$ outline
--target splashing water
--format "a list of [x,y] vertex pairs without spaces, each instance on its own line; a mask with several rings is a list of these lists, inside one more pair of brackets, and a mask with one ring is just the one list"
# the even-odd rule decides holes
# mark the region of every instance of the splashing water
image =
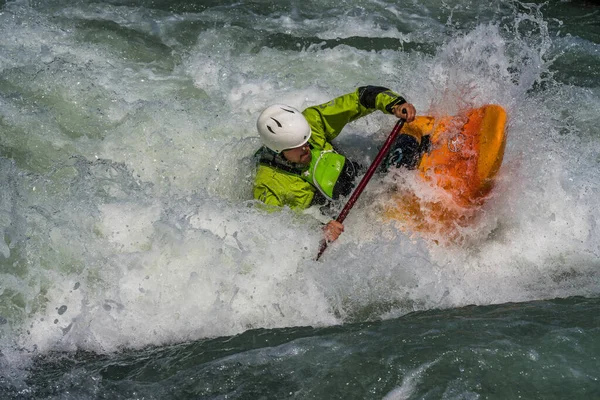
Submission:
[[[44,5],[18,1],[4,4],[0,16],[0,140],[1,320],[3,355],[18,358],[25,352],[84,349],[101,353],[240,333],[248,329],[313,325],[320,326],[395,317],[411,311],[598,294],[598,260],[600,236],[595,216],[598,208],[598,87],[561,82],[563,71],[555,68],[582,39],[557,35],[561,22],[543,17],[543,7],[509,1],[489,10],[464,1],[438,8],[426,2],[402,8],[389,2],[352,3],[340,20],[337,5],[292,7],[286,2],[264,5],[232,4],[184,8],[186,12],[131,4],[69,4],[58,1]],[[266,212],[250,200],[254,167],[253,152],[260,146],[253,127],[256,116],[267,103],[284,102],[299,108],[320,103],[365,84],[383,84],[403,93],[424,114],[440,116],[488,103],[502,104],[510,114],[505,160],[494,191],[468,235],[470,246],[441,247],[426,239],[409,237],[383,222],[379,214],[391,177],[375,179],[346,221],[346,232],[319,264],[313,261],[320,237],[320,224],[310,213]],[[368,163],[395,121],[376,113],[347,127],[336,144],[344,153]],[[593,55],[599,45],[585,42]]]

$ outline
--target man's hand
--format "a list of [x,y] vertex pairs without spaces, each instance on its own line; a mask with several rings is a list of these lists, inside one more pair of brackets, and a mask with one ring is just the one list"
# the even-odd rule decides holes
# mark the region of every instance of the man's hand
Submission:
[[399,105],[392,107],[392,111],[397,118],[401,118],[406,120],[406,122],[410,122],[414,121],[416,114],[416,109],[412,104],[408,103],[404,103]]
[[323,228],[325,240],[329,243],[335,241],[344,230],[344,225],[336,220],[332,220]]

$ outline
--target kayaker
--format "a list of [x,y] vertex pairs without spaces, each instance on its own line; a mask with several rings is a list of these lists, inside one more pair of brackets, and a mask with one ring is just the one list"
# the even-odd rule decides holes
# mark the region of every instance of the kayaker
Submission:
[[[281,104],[270,105],[258,116],[257,127],[263,146],[257,153],[258,165],[253,191],[254,198],[272,206],[288,206],[293,209],[304,209],[316,204],[350,194],[355,184],[355,179],[360,171],[360,166],[335,151],[331,143],[339,134],[346,124],[378,110],[412,122],[416,115],[416,108],[401,96],[384,87],[374,86],[364,86],[351,93],[343,95],[323,104],[310,107],[301,112],[295,108]],[[399,135],[395,151],[391,152],[386,161],[387,165],[412,167],[419,145],[414,137],[407,135]],[[330,242],[336,240],[344,229],[343,225],[334,219],[324,226],[324,238]]]

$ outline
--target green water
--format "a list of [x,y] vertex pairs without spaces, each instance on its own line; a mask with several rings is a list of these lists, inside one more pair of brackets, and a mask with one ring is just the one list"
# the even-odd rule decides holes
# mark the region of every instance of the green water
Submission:
[[600,302],[595,299],[572,298],[560,300],[482,307],[471,306],[453,310],[420,312],[387,321],[322,328],[291,328],[271,330],[252,330],[239,335],[107,356],[82,353],[69,355],[51,354],[36,361],[31,385],[39,390],[33,394],[44,398],[59,394],[66,398],[110,397],[119,398],[318,398],[426,398],[483,398],[498,399],[521,398],[537,399],[596,398],[600,393],[598,370],[600,347],[597,339],[600,327],[599,312]]
[[[591,1],[422,1],[418,2],[364,1],[191,2],[157,1],[20,1],[0,2],[0,397],[12,399],[225,399],[352,399],[599,399],[600,228],[597,223],[600,151],[600,7]],[[501,104],[509,115],[505,156],[492,193],[472,226],[460,231],[462,245],[440,246],[436,237],[401,231],[381,218],[393,188],[409,186],[425,199],[431,192],[408,172],[374,178],[346,221],[346,231],[319,262],[313,261],[320,241],[320,223],[311,213],[266,212],[250,202],[257,137],[254,120],[267,103],[284,102],[299,108],[321,103],[366,84],[386,85],[407,97],[422,115],[445,115],[489,103]],[[371,162],[394,122],[389,116],[375,114],[349,125],[334,143],[343,153],[366,164]]]

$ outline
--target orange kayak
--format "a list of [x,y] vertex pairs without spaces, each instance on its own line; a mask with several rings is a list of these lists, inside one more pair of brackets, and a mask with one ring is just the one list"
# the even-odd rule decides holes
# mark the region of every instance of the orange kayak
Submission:
[[417,193],[408,189],[400,189],[393,197],[385,212],[386,217],[398,221],[401,228],[414,232],[442,234],[444,239],[454,241],[460,237],[460,228],[471,224],[493,187],[495,177],[501,165],[506,141],[505,130],[507,118],[505,110],[500,105],[486,105],[479,108],[469,110],[462,115],[442,118],[438,120],[432,117],[418,117],[411,123],[405,125],[402,133],[413,135],[420,141],[422,136],[429,135],[431,145],[429,151],[421,159],[417,168],[419,179],[434,189],[435,195],[421,196]]

